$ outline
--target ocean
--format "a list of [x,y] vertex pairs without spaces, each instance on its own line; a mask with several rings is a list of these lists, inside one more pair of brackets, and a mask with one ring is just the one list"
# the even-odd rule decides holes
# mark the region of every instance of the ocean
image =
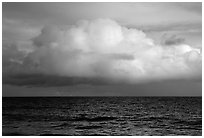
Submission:
[[23,135],[30,136],[58,136],[62,135],[91,136],[89,135],[98,136],[102,135],[109,136],[150,136],[189,135],[193,136],[197,135],[202,136],[202,97],[17,97],[2,97],[2,135],[18,136]]

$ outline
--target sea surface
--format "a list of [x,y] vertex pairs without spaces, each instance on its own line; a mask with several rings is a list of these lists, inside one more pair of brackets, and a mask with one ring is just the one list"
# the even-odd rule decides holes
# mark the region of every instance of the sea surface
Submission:
[[129,136],[127,135],[141,136],[145,135],[148,136],[165,135],[163,136],[172,135],[202,135],[202,97],[24,97],[14,98],[2,97],[2,135],[34,135],[32,136],[41,135],[47,136],[62,135],[81,135],[85,136],[90,135],[100,136],[98,135],[117,136]]

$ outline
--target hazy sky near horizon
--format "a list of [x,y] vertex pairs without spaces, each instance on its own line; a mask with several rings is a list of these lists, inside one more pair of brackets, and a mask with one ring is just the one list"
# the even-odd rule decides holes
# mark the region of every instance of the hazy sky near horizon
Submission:
[[71,95],[78,96],[129,96],[197,96],[202,95],[202,3],[118,3],[112,2],[92,3],[6,3],[4,2],[2,6],[2,58],[3,96],[67,96]]

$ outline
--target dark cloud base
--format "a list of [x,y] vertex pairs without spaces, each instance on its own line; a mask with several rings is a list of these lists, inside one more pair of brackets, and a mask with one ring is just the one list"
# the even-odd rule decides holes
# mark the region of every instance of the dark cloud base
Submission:
[[60,86],[66,86],[82,84],[96,85],[107,84],[105,85],[110,84],[110,81],[100,78],[93,78],[77,77],[73,77],[57,76],[53,75],[37,74],[13,74],[11,75],[3,75],[3,84],[7,84],[21,86],[30,86],[43,87]]
[[[117,81],[104,78],[96,77],[77,77],[65,76],[61,76],[45,74],[37,73],[33,74],[23,73],[20,73],[16,74],[3,74],[2,79],[3,84],[6,84],[20,86],[26,86],[45,87],[65,86],[81,85],[79,84],[90,85],[121,85],[119,84],[127,85],[131,85],[131,84],[123,80]],[[202,77],[194,77],[196,78],[186,79],[176,79],[162,80],[154,81],[155,83],[159,83],[168,81],[173,82],[173,81],[178,82],[202,82]],[[144,85],[154,83],[150,81]],[[132,85],[136,85],[137,84],[132,84]]]

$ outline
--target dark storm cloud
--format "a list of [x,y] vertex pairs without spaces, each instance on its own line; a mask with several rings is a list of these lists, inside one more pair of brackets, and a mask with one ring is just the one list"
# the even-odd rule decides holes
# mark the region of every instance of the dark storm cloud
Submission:
[[174,80],[170,81],[166,81],[150,83],[142,84],[136,84],[132,85],[128,84],[112,85],[71,85],[55,87],[27,87],[16,85],[10,85],[4,84],[2,90],[3,88],[3,96],[57,96],[202,96],[202,82],[200,81],[194,80],[196,81],[188,80]]
[[[161,81],[151,82],[144,84],[143,83],[139,84],[129,84],[128,82],[124,81],[111,81],[104,78],[97,78],[77,77],[69,77],[63,76],[49,75],[33,73],[32,74],[26,73],[28,74],[18,73],[20,74],[14,73],[10,73],[12,74],[3,74],[2,77],[2,82],[3,84],[19,86],[38,87],[55,87],[68,86],[83,85],[100,86],[107,85],[111,86],[124,85],[134,86],[134,85],[138,87],[138,89],[141,85],[143,90],[143,87],[148,86],[154,87],[155,86],[159,88],[159,86],[161,83]],[[202,76],[198,76],[187,80],[189,79],[174,79],[166,81],[163,82],[168,83],[178,83],[178,86],[181,82],[183,84],[184,82],[191,83],[201,83],[202,81]]]

